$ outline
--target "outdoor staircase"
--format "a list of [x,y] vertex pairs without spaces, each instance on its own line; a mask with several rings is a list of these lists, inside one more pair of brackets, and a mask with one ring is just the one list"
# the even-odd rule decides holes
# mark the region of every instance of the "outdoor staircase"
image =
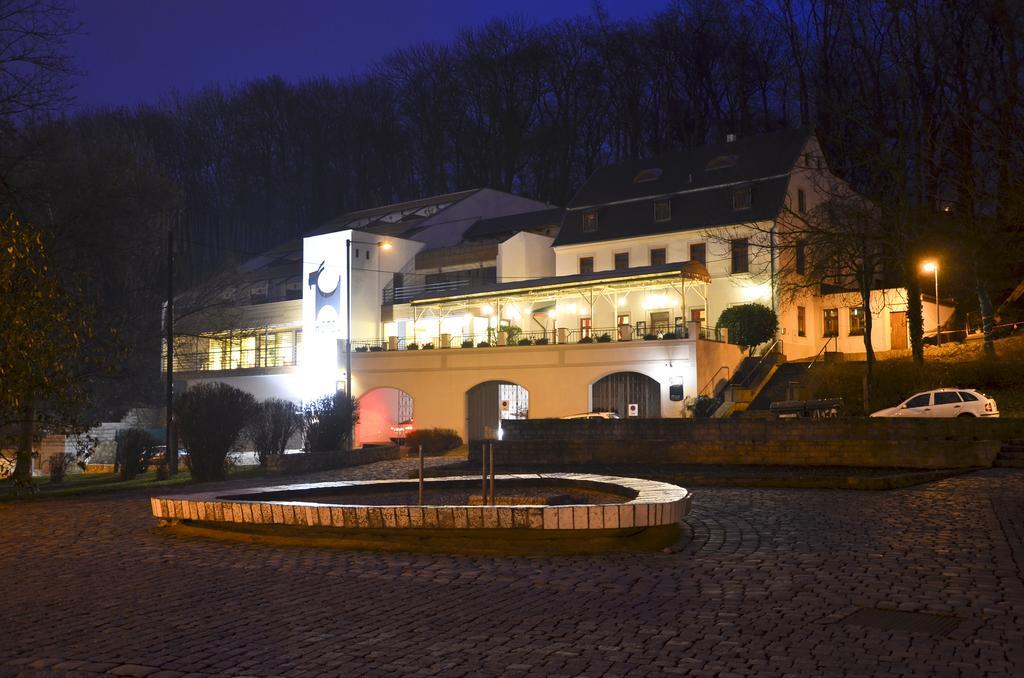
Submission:
[[993,463],[993,467],[1024,468],[1024,439],[1014,439],[1003,444]]
[[748,357],[744,359],[723,391],[723,402],[715,412],[713,416],[717,418],[735,416],[745,411],[756,398],[762,389],[771,379],[781,365],[785,365],[785,357],[775,351],[775,343],[764,355],[758,357]]
[[780,364],[746,409],[750,411],[768,411],[772,402],[802,399],[799,391],[804,386],[808,371],[808,362],[789,362]]

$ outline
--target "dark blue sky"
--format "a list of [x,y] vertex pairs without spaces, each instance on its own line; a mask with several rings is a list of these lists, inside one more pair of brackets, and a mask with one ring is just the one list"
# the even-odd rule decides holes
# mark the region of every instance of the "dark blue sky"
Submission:
[[[419,43],[451,40],[461,27],[481,25],[492,17],[519,14],[538,22],[591,13],[591,0],[522,0],[508,4],[468,0],[369,0],[362,2],[315,0],[78,0],[78,19],[84,23],[82,33],[69,41],[76,68],[84,72],[76,87],[77,108],[126,105],[155,101],[172,90],[191,91],[210,83],[232,84],[274,74],[293,80],[319,76],[343,76],[358,73],[395,49]],[[646,17],[668,5],[668,0],[603,0],[611,18]]]

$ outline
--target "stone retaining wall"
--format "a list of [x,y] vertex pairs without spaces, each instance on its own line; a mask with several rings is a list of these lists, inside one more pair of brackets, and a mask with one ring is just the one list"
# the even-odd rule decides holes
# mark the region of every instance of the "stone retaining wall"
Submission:
[[495,465],[555,465],[678,464],[832,466],[936,469],[991,466],[1003,440],[1024,436],[1024,420],[1004,419],[952,419],[932,420],[845,418],[826,420],[765,420],[734,418],[703,420],[674,419],[578,420],[510,420],[503,422],[503,440],[495,442]]
[[341,451],[317,453],[305,453],[269,456],[267,460],[266,468],[270,473],[293,474],[306,473],[362,465],[382,461],[399,459],[401,455],[398,445],[376,445],[361,447],[351,451]]

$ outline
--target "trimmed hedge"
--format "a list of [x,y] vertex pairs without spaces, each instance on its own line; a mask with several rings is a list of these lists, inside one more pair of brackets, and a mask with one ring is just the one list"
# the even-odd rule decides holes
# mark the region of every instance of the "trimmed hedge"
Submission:
[[439,454],[460,447],[463,442],[458,433],[452,429],[434,428],[415,430],[405,438],[405,444],[411,447],[415,453],[422,444],[424,454]]

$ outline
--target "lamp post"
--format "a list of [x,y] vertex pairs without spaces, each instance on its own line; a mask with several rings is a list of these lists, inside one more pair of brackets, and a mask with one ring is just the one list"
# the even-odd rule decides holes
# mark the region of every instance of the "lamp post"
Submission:
[[351,334],[351,304],[352,300],[351,281],[352,264],[351,249],[351,244],[375,245],[380,251],[389,251],[393,245],[387,241],[376,241],[372,242],[352,240],[351,238],[346,238],[346,395],[352,398],[352,357]]
[[941,345],[941,335],[940,330],[941,326],[938,290],[938,265],[936,261],[931,260],[922,263],[922,271],[926,273],[933,273],[934,277],[936,314],[936,345]]

